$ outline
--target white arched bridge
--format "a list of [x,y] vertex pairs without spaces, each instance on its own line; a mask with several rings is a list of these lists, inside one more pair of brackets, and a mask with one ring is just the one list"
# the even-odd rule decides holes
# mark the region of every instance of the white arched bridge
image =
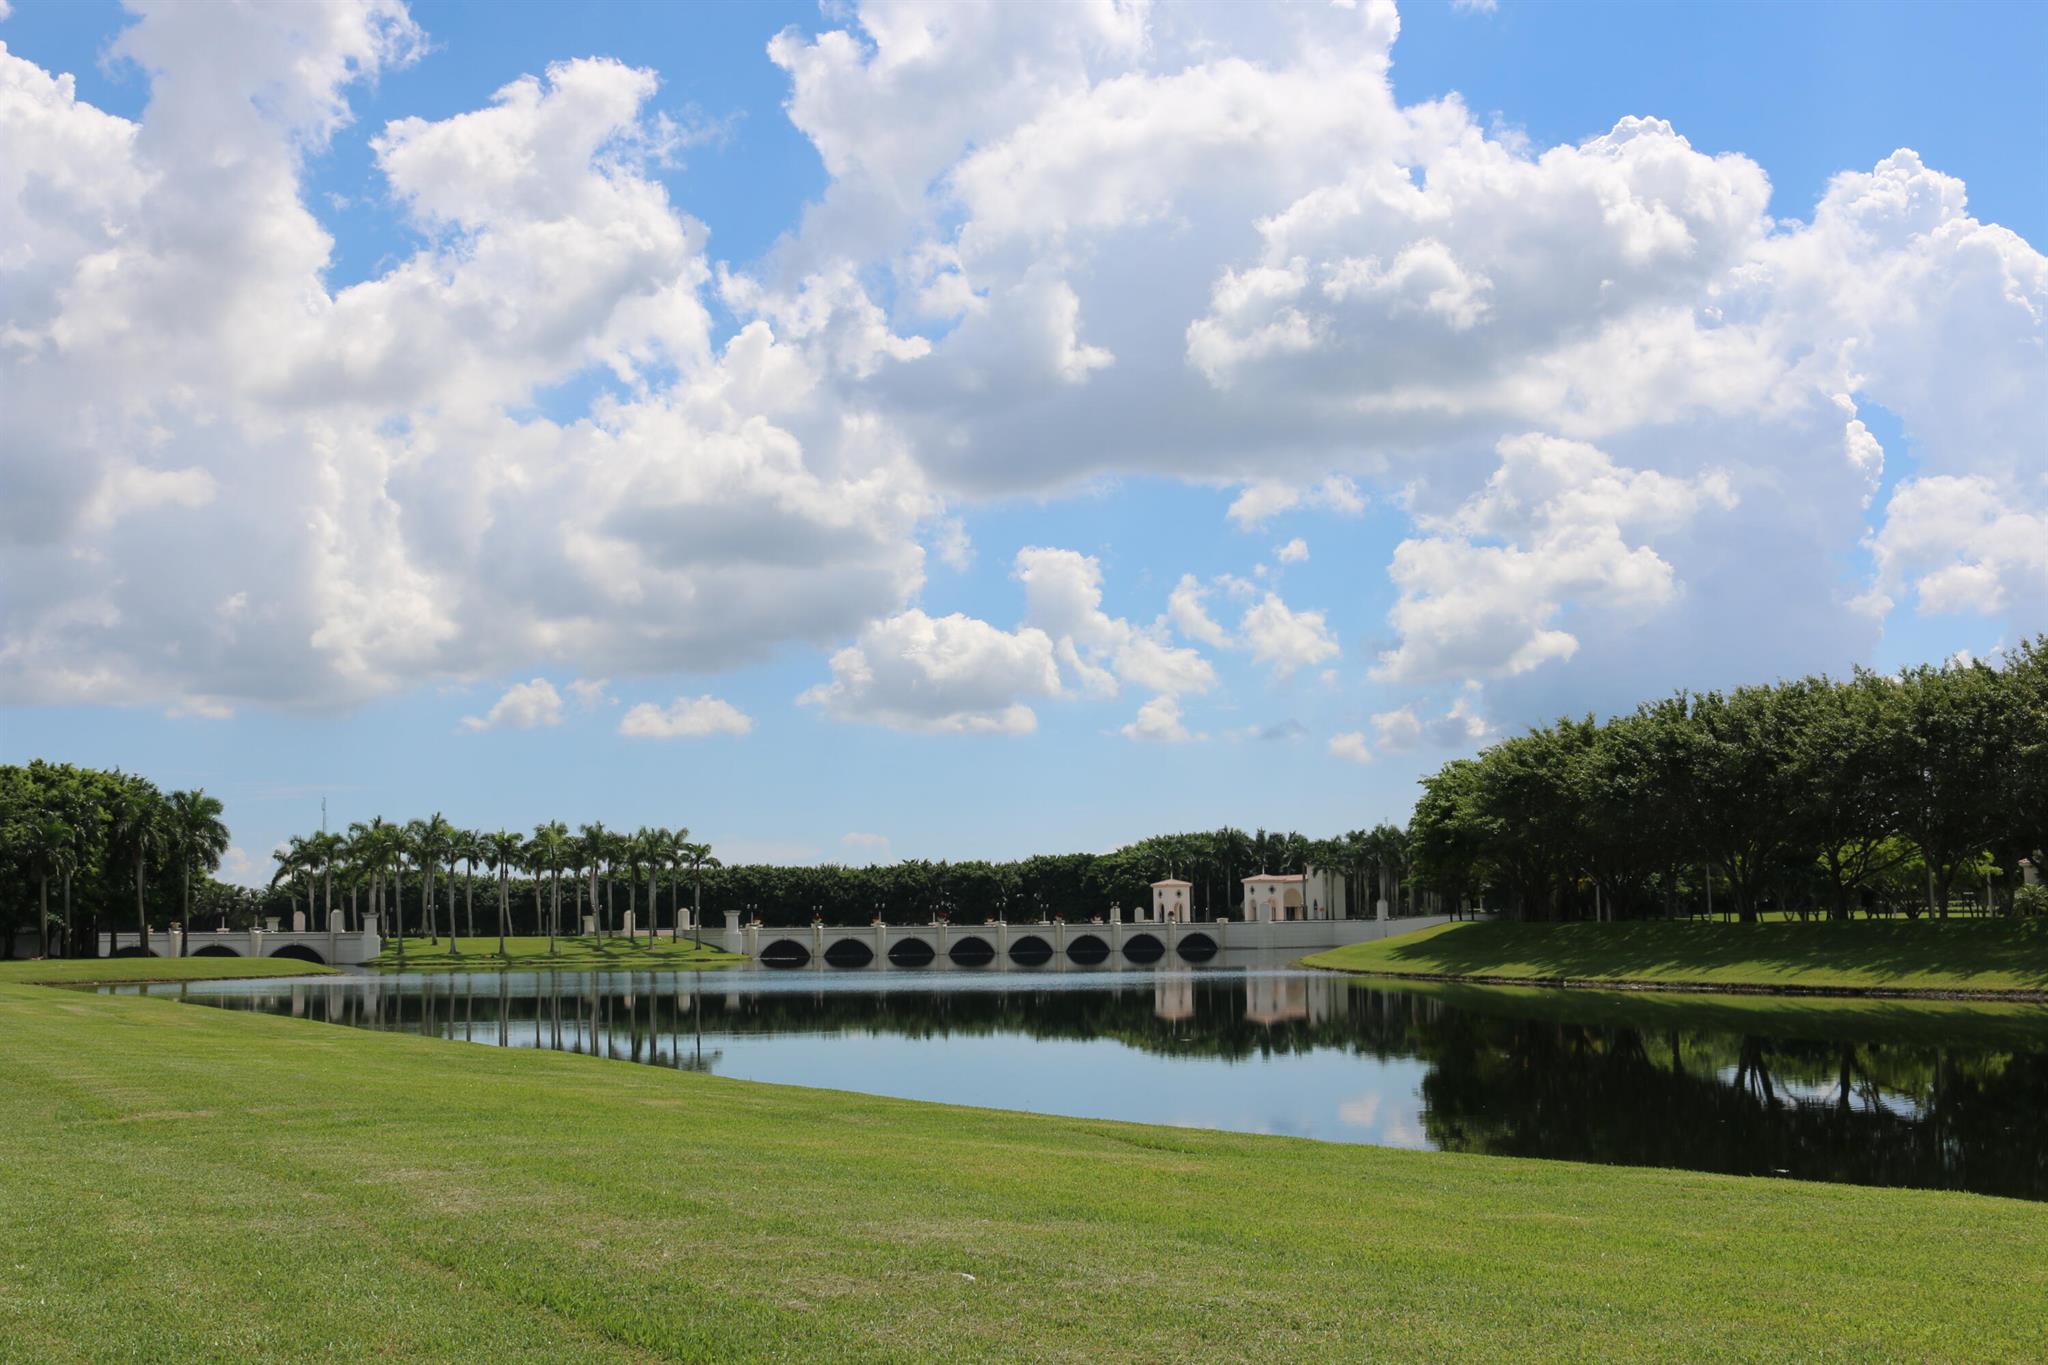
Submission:
[[1226,952],[1246,951],[1297,955],[1410,932],[1448,922],[1444,915],[1386,920],[1204,921],[1017,922],[897,924],[779,927],[740,923],[739,915],[728,914],[724,929],[707,931],[703,939],[769,967],[813,969],[1043,967],[1202,962]]
[[[151,930],[147,955],[161,957],[198,956],[265,957],[309,961],[329,965],[360,965],[376,957],[383,947],[374,916],[364,916],[364,928],[352,931],[339,928],[339,913],[334,928],[327,931],[303,929],[193,930],[187,936],[176,930]],[[138,934],[131,932],[99,935],[98,956],[137,955]]]

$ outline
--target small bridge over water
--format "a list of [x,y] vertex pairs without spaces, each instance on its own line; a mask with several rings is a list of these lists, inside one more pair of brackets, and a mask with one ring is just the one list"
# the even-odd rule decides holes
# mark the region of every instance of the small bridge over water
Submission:
[[[366,928],[356,931],[332,930],[192,930],[187,937],[174,930],[154,930],[150,932],[147,955],[161,957],[196,956],[263,957],[303,960],[330,965],[359,965],[377,956],[383,945],[374,920],[366,920]],[[137,955],[138,935],[134,932],[99,935],[98,956]]]
[[767,927],[759,924],[742,925],[737,914],[727,914],[725,928],[704,933],[705,940],[769,967],[823,969],[1036,967],[1205,962],[1225,952],[1250,951],[1294,956],[1415,931],[1448,922],[1445,916],[1376,920],[1229,921],[995,922],[976,925],[939,922],[917,925]]

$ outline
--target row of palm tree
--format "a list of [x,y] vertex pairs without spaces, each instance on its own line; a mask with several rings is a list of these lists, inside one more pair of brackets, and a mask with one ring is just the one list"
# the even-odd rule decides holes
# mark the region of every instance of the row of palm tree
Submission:
[[[667,880],[673,939],[700,920],[703,872],[721,866],[708,843],[691,841],[689,830],[646,826],[630,833],[609,830],[600,822],[584,824],[574,833],[560,820],[535,826],[530,836],[507,830],[475,831],[456,827],[438,813],[400,825],[377,818],[351,824],[346,833],[322,832],[292,837],[276,851],[273,887],[283,884],[295,907],[302,891],[311,920],[361,928],[366,913],[388,928],[404,959],[408,882],[418,898],[418,928],[438,946],[444,920],[451,954],[461,955],[460,938],[475,938],[475,880],[479,868],[495,876],[497,884],[497,932],[501,953],[510,932],[511,881],[516,876],[534,880],[536,896],[546,887],[545,913],[540,916],[552,955],[563,932],[564,888],[570,924],[588,923],[600,939],[622,931],[631,943],[640,943],[639,894],[644,886],[647,899],[646,943],[651,946],[658,932],[659,888]],[[693,883],[692,909],[684,915],[680,888],[685,872]],[[457,934],[458,867],[460,871],[461,934]],[[337,882],[343,898],[337,909]]]

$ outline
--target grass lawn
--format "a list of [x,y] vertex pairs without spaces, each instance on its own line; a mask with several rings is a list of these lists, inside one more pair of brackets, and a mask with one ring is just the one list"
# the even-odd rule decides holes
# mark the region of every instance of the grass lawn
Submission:
[[2008,1358],[2048,1357],[2048,1207],[1973,1196],[1410,1152],[971,1110],[734,1081],[556,1053],[506,1050],[171,1003],[0,983],[0,1354],[26,1358],[1070,1358]]
[[2048,994],[2048,923],[1976,920],[1755,924],[1680,922],[1534,924],[1505,922],[1457,923],[1404,936],[1340,948],[1306,958],[1308,965],[1378,975],[1416,975],[1489,981],[1579,982],[1784,991]]
[[[461,955],[451,952],[451,940],[444,936],[437,945],[424,937],[406,937],[404,968],[409,971],[484,970],[555,970],[615,968],[621,970],[691,970],[744,964],[747,957],[706,945],[702,947],[687,937],[678,942],[662,937],[650,947],[644,934],[634,943],[623,938],[563,937],[555,940],[556,953],[551,956],[547,937],[508,937],[506,955],[500,956],[495,935],[455,939]],[[394,971],[400,966],[396,945],[388,944],[370,966]]]
[[336,974],[334,968],[304,961],[274,957],[246,958],[209,956],[182,958],[137,957],[92,959],[58,959],[0,962],[0,983],[70,985],[138,983],[305,976]]

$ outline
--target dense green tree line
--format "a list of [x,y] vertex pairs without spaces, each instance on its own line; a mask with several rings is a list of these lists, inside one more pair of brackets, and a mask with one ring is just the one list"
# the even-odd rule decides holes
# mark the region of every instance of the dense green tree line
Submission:
[[278,852],[277,881],[289,909],[309,907],[317,924],[337,913],[350,925],[373,913],[388,933],[394,923],[436,939],[459,926],[466,937],[475,934],[477,896],[484,897],[487,933],[547,935],[579,931],[586,920],[599,937],[625,930],[684,933],[731,912],[774,926],[866,923],[878,915],[897,923],[948,918],[1087,919],[1115,907],[1148,904],[1150,882],[1172,874],[1192,881],[1199,912],[1214,916],[1238,904],[1237,884],[1248,874],[1333,866],[1348,879],[1353,897],[1381,894],[1402,905],[1405,836],[1391,825],[1320,841],[1294,834],[1232,829],[1151,837],[1108,854],[1055,854],[1001,862],[912,860],[877,866],[724,864],[685,830],[610,831],[600,824],[543,824],[530,834],[464,832],[438,815],[400,825],[377,820],[351,826],[346,833],[297,836]]
[[[602,824],[543,823],[528,833],[464,830],[438,814],[397,824],[382,818],[293,837],[274,854],[277,869],[261,892],[212,881],[228,839],[216,802],[200,793],[161,794],[140,778],[39,763],[0,772],[0,923],[50,925],[36,946],[89,955],[101,930],[132,932],[140,924],[243,928],[265,919],[354,930],[373,916],[384,933],[474,937],[581,933],[682,934],[730,911],[779,927],[811,922],[923,921],[941,915],[969,922],[991,917],[1084,919],[1149,903],[1149,883],[1170,874],[1193,882],[1196,910],[1205,918],[1234,910],[1244,876],[1330,866],[1345,877],[1354,906],[1385,896],[1399,911],[1418,902],[1405,883],[1406,840],[1392,825],[1317,841],[1292,833],[1227,829],[1152,837],[1107,854],[1055,854],[1004,862],[915,860],[869,867],[725,865],[684,829],[609,830]],[[44,919],[45,883],[56,888]]]
[[1861,671],[1845,681],[1822,677],[1666,698],[1605,721],[1563,719],[1446,765],[1423,782],[1408,841],[1417,879],[1449,900],[1480,899],[1528,919],[1619,918],[1714,912],[1751,920],[1771,909],[1844,918],[1855,912],[1947,915],[1952,907],[2038,912],[2041,893],[2020,893],[2020,863],[2048,845],[2048,636],[2009,651],[1998,664],[1962,660],[1884,675]]
[[89,955],[100,931],[148,926],[154,913],[157,926],[216,911],[238,894],[211,879],[229,845],[220,802],[198,790],[164,792],[142,777],[36,761],[26,766],[0,766],[0,955],[12,955],[25,925],[31,927],[37,952],[47,956],[57,949]]
[[38,951],[93,952],[96,932],[172,924],[244,927],[264,916],[351,928],[373,914],[385,932],[474,936],[479,922],[497,934],[680,933],[731,911],[774,925],[987,918],[1080,920],[1148,902],[1150,882],[1169,875],[1190,880],[1199,918],[1233,912],[1245,875],[1331,867],[1344,878],[1355,914],[1384,897],[1396,913],[1484,904],[1535,920],[1721,913],[1748,920],[1773,909],[1825,914],[2032,910],[2048,893],[2018,894],[2020,862],[2048,845],[2048,636],[2011,650],[1997,666],[1975,661],[1674,696],[1606,721],[1564,719],[1447,765],[1425,780],[1410,830],[1385,825],[1325,839],[1233,828],[1150,837],[1106,854],[1052,854],[1005,862],[902,862],[881,867],[725,865],[687,831],[546,822],[529,833],[461,830],[439,814],[398,824],[380,818],[289,840],[267,893],[212,880],[229,842],[219,802],[199,791],[165,793],[141,777],[40,762],[0,770],[0,952],[12,952],[25,925]]

